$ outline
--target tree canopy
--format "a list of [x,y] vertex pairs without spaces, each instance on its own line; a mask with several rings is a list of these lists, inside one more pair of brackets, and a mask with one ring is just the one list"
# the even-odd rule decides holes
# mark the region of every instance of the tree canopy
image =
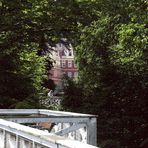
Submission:
[[80,110],[84,112],[96,114],[98,115],[98,136],[99,142],[103,148],[117,147],[115,148],[124,147],[140,147],[141,143],[147,138],[146,132],[147,126],[147,119],[148,107],[147,109],[148,101],[147,102],[148,94],[148,81],[147,76],[148,72],[147,49],[147,3],[145,0],[134,0],[128,1],[114,0],[94,0],[90,6],[95,14],[94,19],[88,24],[79,24],[80,34],[76,48],[76,55],[79,71],[79,81],[74,84],[69,83],[69,88],[77,87],[79,90],[77,94],[77,88],[75,95],[72,97],[68,89],[66,88],[65,98],[63,100],[63,107],[73,110],[73,106],[68,104],[69,100],[74,99],[81,102],[79,106]]
[[144,132],[147,128],[147,116],[148,112],[147,108],[148,88],[148,74],[147,27],[147,6],[148,4],[146,0],[69,0],[15,0],[11,1],[5,0],[1,0],[0,5],[0,26],[0,91],[0,108],[4,108],[25,107],[39,107],[39,102],[40,94],[44,91],[42,85],[46,78],[46,65],[51,61],[45,54],[51,51],[50,46],[54,45],[62,37],[69,39],[74,46],[79,70],[79,79],[76,83],[68,79],[68,84],[65,88],[65,96],[63,100],[63,109],[77,111],[76,107],[78,107],[78,112],[92,113],[98,115],[98,141],[102,148],[139,147],[143,141],[148,137]]
[[39,107],[38,101],[39,95],[43,90],[43,86],[52,85],[53,87],[53,83],[50,79],[47,83],[46,79],[48,71],[51,66],[51,60],[47,54],[51,51],[50,47],[60,39],[63,35],[68,37],[68,33],[74,31],[76,27],[73,25],[76,21],[75,20],[75,15],[72,15],[76,9],[74,9],[75,5],[74,1],[60,1],[56,2],[55,0],[15,0],[11,1],[3,0],[0,3],[0,15],[1,13],[0,22],[0,61],[0,108],[8,108],[21,107],[24,102],[24,107],[27,107],[28,101],[31,102],[30,108],[33,107]]

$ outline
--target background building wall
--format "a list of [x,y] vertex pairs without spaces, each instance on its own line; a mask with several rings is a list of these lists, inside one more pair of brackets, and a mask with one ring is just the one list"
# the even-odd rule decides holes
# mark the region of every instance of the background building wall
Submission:
[[54,81],[56,85],[61,86],[62,86],[62,79],[64,75],[65,75],[71,78],[77,78],[78,74],[78,70],[75,63],[74,58],[74,54],[73,49],[70,43],[68,46],[67,46],[62,43],[58,43],[54,49],[51,54],[51,58],[52,58],[54,62],[53,63],[53,67],[50,71],[49,78],[53,80]]

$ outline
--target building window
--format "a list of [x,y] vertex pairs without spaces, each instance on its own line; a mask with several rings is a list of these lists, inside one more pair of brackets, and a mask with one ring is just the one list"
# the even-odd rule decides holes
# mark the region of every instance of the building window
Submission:
[[68,77],[72,77],[72,72],[68,72],[67,75],[68,73]]
[[68,67],[72,67],[72,61],[68,61]]
[[61,64],[61,67],[66,67],[66,61],[64,59]]
[[65,76],[66,76],[66,72],[62,72],[62,75]]
[[54,71],[54,75],[52,76],[57,77],[58,77],[58,75],[57,71]]
[[68,49],[67,50],[67,46],[63,51],[63,54],[61,55],[68,57],[72,57],[73,55],[73,51]]
[[72,51],[69,51],[69,56],[72,56]]

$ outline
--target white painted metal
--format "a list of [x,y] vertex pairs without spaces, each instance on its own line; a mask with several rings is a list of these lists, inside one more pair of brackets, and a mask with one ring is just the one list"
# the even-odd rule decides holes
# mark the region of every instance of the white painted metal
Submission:
[[15,114],[20,115],[24,114],[22,115],[27,114],[27,115],[30,114],[28,115],[33,114],[39,114],[39,110],[37,109],[0,109],[0,115],[17,115]]
[[[67,139],[67,138],[62,137],[51,134],[40,130],[29,127],[12,122],[3,120],[4,119],[0,119],[0,133],[1,141],[0,141],[2,145],[0,145],[0,148],[39,148],[95,148],[97,147],[93,146],[76,141]],[[19,142],[18,143],[18,144],[15,143]],[[5,145],[2,144],[5,143]]]
[[71,126],[61,130],[55,133],[57,135],[63,136],[64,135],[74,131],[85,126],[85,124],[75,124]]
[[5,142],[4,144],[5,140],[5,131],[1,129],[0,130],[0,146],[3,148],[4,148]]
[[[58,135],[67,135],[67,137],[72,137],[72,139],[73,139],[85,142],[92,145],[97,145],[97,139],[96,134],[97,136],[96,129],[96,116],[88,114],[82,114],[69,112],[55,111],[51,110],[35,109],[9,109],[11,110],[5,109],[0,109],[0,117],[7,120],[19,123],[40,123],[42,122],[53,123],[56,125],[52,128],[55,129],[57,128],[58,125],[58,132],[56,129],[55,132],[54,133]],[[86,132],[85,131],[84,133],[85,129],[87,129]],[[60,126],[63,125],[65,126]],[[66,126],[68,127],[63,127]],[[72,136],[73,134],[73,138]]]
[[19,117],[15,116],[17,117],[1,117],[1,118],[11,121],[19,123],[37,123],[44,122],[59,123],[70,123],[68,122],[75,123],[84,123],[89,122],[89,118],[85,117],[86,118],[77,117],[79,118],[71,117],[59,117],[61,116],[52,117],[54,116],[50,117],[51,116],[47,117]]
[[94,145],[92,144],[97,143],[96,134],[97,136],[97,129],[96,118],[90,118],[89,122],[87,122],[87,139],[89,142],[89,144]]
[[52,115],[56,116],[60,115],[61,116],[66,116],[73,117],[71,116],[78,117],[97,117],[94,115],[86,114],[76,113],[70,112],[60,111],[46,110],[40,109],[38,110],[40,114],[48,115]]
[[0,115],[17,115],[15,114],[20,115],[24,114],[22,115],[28,114],[26,115],[35,114],[40,115],[38,114],[44,115],[57,116],[61,115],[59,116],[68,116],[73,117],[71,116],[80,117],[96,117],[95,115],[87,114],[75,113],[71,112],[59,111],[48,110],[40,109],[0,109]]
[[77,124],[73,124],[73,125],[70,123],[60,123],[56,125],[55,125],[52,130],[51,132],[52,132],[58,135],[65,136],[71,139],[77,140],[84,143],[87,143],[87,136],[86,125],[84,124],[79,124],[81,123]]

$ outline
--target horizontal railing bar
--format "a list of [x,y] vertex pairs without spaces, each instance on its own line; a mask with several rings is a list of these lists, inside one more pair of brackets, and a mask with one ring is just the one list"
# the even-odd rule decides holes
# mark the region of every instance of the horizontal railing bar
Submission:
[[74,113],[70,112],[58,111],[49,110],[37,109],[0,109],[0,115],[30,115],[34,114],[41,115],[60,116],[64,116],[68,117],[66,116],[73,117],[95,117],[97,116],[88,114]]
[[40,130],[29,127],[23,125],[8,121],[1,119],[0,120],[0,129],[4,130],[11,133],[25,138],[29,140],[37,143],[43,146],[49,147],[52,148],[60,148],[58,147],[65,148],[82,148],[80,147],[89,148],[97,148],[97,147],[86,144],[76,141],[67,139],[67,138],[62,137],[51,134]]
[[51,117],[43,118],[45,117],[41,118],[43,117],[33,118],[34,117],[30,118],[32,117],[28,118],[27,117],[25,118],[26,117],[21,118],[13,117],[14,118],[8,117],[10,118],[6,117],[3,117],[3,119],[5,119],[9,121],[12,121],[18,123],[37,123],[42,122],[57,123],[85,123],[89,122],[89,118],[77,118],[79,117],[75,118],[69,118],[63,117],[65,118],[61,117],[57,118],[53,117]]
[[60,111],[46,110],[41,110],[43,109],[39,110],[40,115],[41,114],[48,115],[53,114],[63,116],[67,116],[74,117],[72,116],[77,117],[75,116],[82,117],[97,117],[95,115],[87,114],[76,113],[70,112]]
[[0,115],[16,115],[16,114],[20,115],[24,115],[37,114],[38,115],[39,114],[39,110],[37,109],[0,109]]

